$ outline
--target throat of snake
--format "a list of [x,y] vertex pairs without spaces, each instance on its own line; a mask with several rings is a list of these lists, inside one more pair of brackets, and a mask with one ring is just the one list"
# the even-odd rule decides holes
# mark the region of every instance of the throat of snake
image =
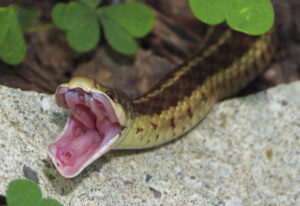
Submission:
[[71,114],[67,122],[64,130],[60,136],[56,141],[49,144],[47,148],[49,155],[62,175],[69,178],[75,176],[83,170],[88,165],[103,154],[109,150],[117,138],[121,130],[121,126],[111,104],[105,95],[84,92],[82,89],[74,89],[60,88],[57,94],[56,100],[59,106],[61,106],[70,110]]

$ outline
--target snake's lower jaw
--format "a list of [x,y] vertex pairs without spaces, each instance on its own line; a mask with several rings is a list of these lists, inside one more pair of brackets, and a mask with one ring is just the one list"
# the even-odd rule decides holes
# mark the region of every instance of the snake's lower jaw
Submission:
[[[87,151],[87,154],[83,155],[79,157],[72,157],[74,154],[70,148],[66,147],[60,147],[60,143],[62,143],[63,142],[58,142],[62,139],[57,139],[56,141],[49,144],[47,148],[47,151],[49,156],[53,162],[55,166],[61,175],[66,178],[72,178],[76,176],[84,169],[93,162],[104,154],[110,151],[118,138],[119,134],[114,137],[107,144],[103,145],[99,144],[94,146]],[[76,144],[78,143],[74,143],[72,144]],[[83,145],[78,145],[81,146]]]
[[67,178],[71,178],[76,176],[86,167],[101,156],[112,149],[115,142],[119,139],[119,135],[122,130],[122,127],[113,111],[112,105],[107,101],[106,97],[96,97],[91,93],[87,93],[79,89],[76,90],[72,89],[62,88],[57,97],[57,103],[62,106],[71,110],[71,114],[61,135],[53,142],[48,145],[47,152],[61,175]]

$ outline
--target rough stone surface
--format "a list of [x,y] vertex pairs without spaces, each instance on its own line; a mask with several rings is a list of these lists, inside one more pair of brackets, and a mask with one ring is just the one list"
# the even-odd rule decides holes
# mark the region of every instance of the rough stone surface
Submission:
[[65,179],[58,174],[48,157],[45,150],[47,143],[55,139],[63,128],[68,114],[54,104],[53,96],[31,92],[25,92],[0,86],[0,194],[4,194],[9,181],[18,178],[24,178],[24,167],[32,173],[41,186],[44,196],[55,198],[65,205],[79,206],[98,205],[222,205],[228,206],[265,205],[300,205],[300,82],[296,82],[286,85],[281,85],[277,87],[248,97],[231,99],[217,104],[201,124],[186,136],[159,148],[144,151],[114,151],[106,155],[87,168],[80,176],[72,179]]

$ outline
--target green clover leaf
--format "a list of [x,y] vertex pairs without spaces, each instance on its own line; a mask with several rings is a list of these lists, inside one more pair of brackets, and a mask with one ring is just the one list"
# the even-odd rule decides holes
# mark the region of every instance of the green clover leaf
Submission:
[[102,0],[78,0],[81,2],[87,5],[91,8],[94,9],[100,4]]
[[190,6],[192,11],[198,19],[208,24],[217,24],[222,23],[225,19],[227,10],[228,2],[227,0],[208,0],[210,1],[204,0],[189,0]]
[[62,206],[62,204],[61,204],[57,201],[53,199],[47,198],[45,199],[41,199],[39,202],[38,206]]
[[109,18],[113,21],[115,22],[128,32],[128,33],[134,37],[138,37],[139,38],[145,36],[152,28],[154,24],[154,16],[150,8],[143,4],[144,3],[136,2],[129,2],[131,3],[126,3],[114,6],[110,6],[102,7],[97,10],[98,13],[100,18],[104,15],[105,16]]
[[262,34],[269,30],[272,26],[274,22],[274,14],[272,5],[270,0],[243,0],[235,1],[231,0],[231,7],[230,12],[227,12],[227,23],[233,28],[239,31],[241,31],[251,35],[257,35]]
[[0,58],[4,61],[10,64],[17,64],[19,63],[25,58],[26,54],[26,47],[24,38],[22,33],[22,29],[20,25],[18,20],[18,16],[16,10],[11,6],[7,6],[9,7],[0,7]]
[[44,199],[43,200],[41,191],[37,184],[35,182],[28,180],[18,179],[10,182],[8,188],[6,192],[7,196],[7,202],[8,206],[29,206],[27,205],[34,206],[62,206],[60,203],[55,200],[48,198]]
[[55,24],[60,28],[66,31],[69,44],[77,51],[87,51],[96,46],[99,41],[100,35],[100,31],[97,16],[100,20],[104,29],[104,33],[109,44],[116,50],[127,55],[135,53],[138,47],[134,39],[135,38],[139,38],[145,36],[152,28],[154,24],[154,16],[151,10],[145,5],[139,2],[134,2],[113,6],[107,6],[94,10],[101,2],[101,0],[79,0],[79,2],[70,2],[69,4],[57,3],[52,12],[52,17]]
[[274,22],[274,11],[270,0],[210,0],[189,0],[191,9],[197,18],[202,21],[209,24],[218,24],[226,20],[229,25],[234,29],[251,35],[259,35],[264,33],[268,31],[272,26]]
[[138,48],[134,38],[139,38],[145,36],[153,28],[154,22],[154,16],[150,8],[143,4],[139,2],[131,2],[113,6],[108,6],[97,9],[97,13],[100,20],[103,26],[105,36],[111,46],[116,50],[124,54],[129,55],[135,53]]
[[108,42],[112,47],[113,48],[119,52],[128,55],[130,55],[135,53],[138,47],[136,42],[129,33],[109,18],[102,16],[101,19],[105,35],[106,38]]
[[34,10],[22,8],[21,8],[19,9],[18,10],[18,19],[23,32],[27,30],[29,27],[35,20],[37,16],[37,12]]
[[68,4],[60,3],[56,4],[52,12],[52,17],[55,24],[60,28],[66,31],[67,35],[67,39],[70,45],[76,50],[80,52],[88,51],[95,47],[98,44],[100,36],[100,31],[98,22],[97,17],[95,13],[91,8],[86,5],[82,3],[76,2],[71,2]]

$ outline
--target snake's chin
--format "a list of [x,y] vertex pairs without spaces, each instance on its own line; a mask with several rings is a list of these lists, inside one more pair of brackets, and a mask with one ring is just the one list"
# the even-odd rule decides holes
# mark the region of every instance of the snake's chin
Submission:
[[122,129],[122,127],[114,111],[111,103],[105,95],[91,92],[86,92],[79,88],[69,89],[65,87],[61,87],[57,93],[56,100],[58,105],[70,110],[71,114],[61,135],[53,142],[48,145],[47,152],[58,170],[64,177],[69,178],[76,176],[87,166],[103,154],[109,151],[118,138],[119,134]]

